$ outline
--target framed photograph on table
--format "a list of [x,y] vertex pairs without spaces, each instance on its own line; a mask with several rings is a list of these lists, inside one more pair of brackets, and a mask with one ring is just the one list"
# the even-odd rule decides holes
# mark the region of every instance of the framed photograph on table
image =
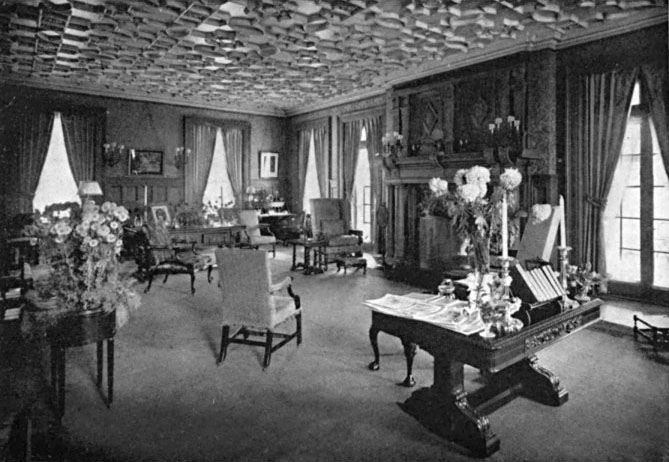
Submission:
[[163,223],[167,226],[169,226],[171,222],[171,218],[168,206],[166,205],[155,205],[151,207],[151,211],[153,220],[155,224]]
[[260,178],[274,178],[278,177],[278,153],[261,151],[259,158],[259,174]]
[[143,150],[137,150],[131,149],[129,156],[129,175],[163,175],[163,151]]

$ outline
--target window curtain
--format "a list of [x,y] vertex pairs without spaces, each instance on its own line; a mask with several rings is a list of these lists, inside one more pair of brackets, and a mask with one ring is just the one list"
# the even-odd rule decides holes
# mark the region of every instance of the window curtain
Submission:
[[363,121],[363,125],[366,131],[366,137],[367,151],[370,169],[370,179],[372,195],[371,232],[372,241],[376,243],[376,215],[375,210],[378,206],[382,185],[381,181],[380,166],[375,160],[377,153],[381,152],[382,126],[382,117],[380,115],[368,118]]
[[328,197],[328,188],[329,184],[328,179],[328,156],[329,152],[328,147],[328,131],[327,126],[323,126],[313,129],[315,152],[316,167],[319,186],[321,197],[324,198]]
[[649,97],[651,117],[653,121],[664,164],[665,170],[669,176],[669,139],[667,111],[667,107],[669,107],[669,86],[667,81],[668,72],[666,67],[666,63],[662,64],[641,66],[641,83],[644,88],[645,92]]
[[95,160],[99,153],[103,138],[104,119],[101,115],[93,114],[73,114],[61,113],[61,117],[67,154],[74,178],[77,184],[83,180],[93,180],[95,177]]
[[[303,207],[302,203],[304,195],[309,151],[310,142],[312,130],[310,129],[298,130],[298,170],[299,174],[298,181],[299,181],[298,186],[299,194],[296,201],[296,208],[302,211]],[[309,213],[308,209],[306,212]]]
[[242,166],[243,162],[243,134],[241,129],[230,129],[225,131],[223,137],[226,154],[227,167],[231,185],[235,196],[235,202],[238,204],[243,204],[242,196],[243,178]]
[[19,116],[18,124],[16,130],[18,170],[16,178],[18,185],[18,207],[20,212],[32,212],[32,201],[48,151],[53,126],[54,112],[27,111]]
[[186,127],[186,146],[191,148],[192,152],[187,161],[185,168],[185,200],[188,205],[196,205],[202,203],[202,198],[211,167],[215,143],[216,127],[206,124],[188,123]]
[[353,193],[355,174],[359,152],[360,138],[363,125],[363,120],[356,120],[343,123],[342,132],[343,130],[343,166],[344,198],[350,200]]
[[597,271],[605,273],[605,245],[602,220],[606,199],[609,193],[617,163],[619,159],[635,80],[638,73],[636,69],[632,69],[593,75],[577,76],[568,81],[568,114],[567,147],[569,196],[567,206],[574,224],[570,229],[574,252],[572,260],[575,264],[591,262]]

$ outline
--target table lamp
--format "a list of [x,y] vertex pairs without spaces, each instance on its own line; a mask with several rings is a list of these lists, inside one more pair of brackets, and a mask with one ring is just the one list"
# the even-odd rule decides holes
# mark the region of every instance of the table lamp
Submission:
[[103,195],[103,193],[99,184],[97,181],[79,181],[78,194],[81,198],[83,204],[88,199],[92,196]]

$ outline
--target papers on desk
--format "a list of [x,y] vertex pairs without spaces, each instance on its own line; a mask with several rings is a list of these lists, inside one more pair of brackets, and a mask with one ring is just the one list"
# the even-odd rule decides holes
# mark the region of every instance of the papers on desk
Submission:
[[378,299],[364,301],[364,304],[372,310],[386,314],[430,323],[466,335],[470,335],[482,331],[485,327],[481,319],[479,311],[469,312],[467,301],[450,300],[438,295],[412,293],[404,295],[387,294]]

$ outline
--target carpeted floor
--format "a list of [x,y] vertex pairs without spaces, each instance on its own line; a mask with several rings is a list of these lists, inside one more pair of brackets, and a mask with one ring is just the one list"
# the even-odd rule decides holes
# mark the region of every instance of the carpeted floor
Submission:
[[[172,276],[165,286],[158,282],[143,300],[143,306],[116,337],[116,374],[114,404],[107,410],[94,384],[95,355],[93,346],[68,350],[65,427],[66,445],[60,455],[64,460],[129,461],[212,461],[221,460],[324,461],[337,460],[408,461],[471,460],[466,451],[432,434],[398,407],[412,392],[396,385],[405,373],[401,344],[396,338],[380,334],[381,370],[371,373],[366,366],[372,358],[368,337],[370,313],[360,302],[389,292],[404,293],[412,288],[385,280],[379,270],[370,269],[367,273],[336,274],[333,269],[324,275],[307,276],[291,272],[288,249],[281,249],[272,265],[276,278],[290,274],[295,277],[294,289],[303,299],[304,342],[298,349],[294,342],[274,353],[270,368],[263,372],[261,348],[231,345],[226,361],[218,368],[214,359],[219,344],[218,297],[216,284],[207,284],[203,273],[198,273],[195,296],[190,296],[186,276]],[[493,461],[632,461],[669,460],[669,365],[646,347],[634,342],[629,333],[601,326],[582,331],[538,354],[542,364],[556,373],[569,393],[569,402],[556,409],[520,397],[489,416],[493,430],[501,440],[501,449],[489,459]],[[419,387],[432,384],[432,357],[419,350],[414,369]],[[476,370],[466,368],[467,386],[476,387],[482,382]]]

